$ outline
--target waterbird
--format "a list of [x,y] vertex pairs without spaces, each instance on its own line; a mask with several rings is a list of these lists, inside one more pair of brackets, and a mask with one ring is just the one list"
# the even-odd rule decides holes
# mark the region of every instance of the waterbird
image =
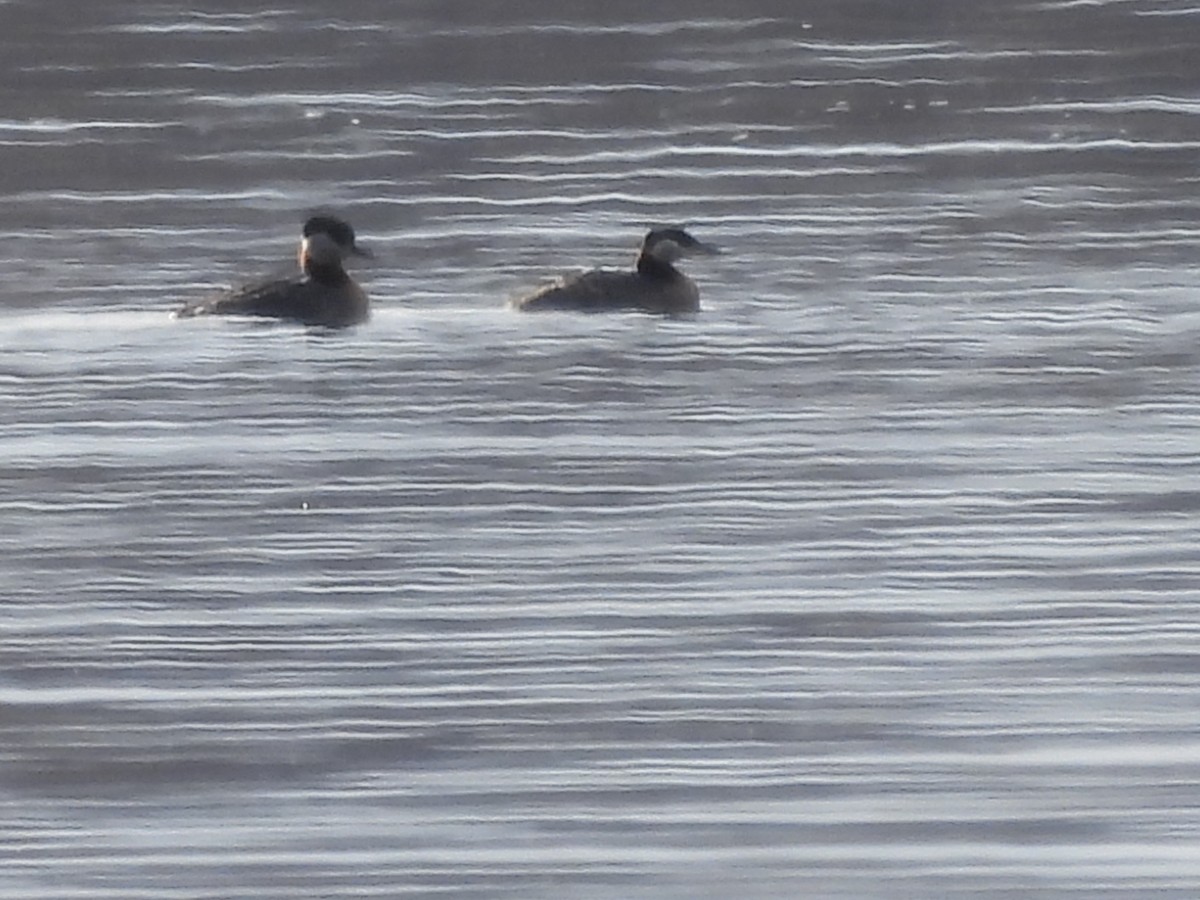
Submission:
[[343,327],[361,323],[369,317],[369,303],[366,293],[345,270],[344,261],[347,256],[372,257],[372,253],[357,243],[354,229],[343,219],[325,212],[308,217],[304,224],[298,254],[300,272],[298,276],[255,283],[241,287],[214,297],[187,304],[175,312],[177,319],[204,315],[238,315],[289,320],[312,326]]
[[563,278],[509,302],[514,309],[525,312],[559,310],[591,313],[615,311],[637,311],[668,316],[695,313],[700,309],[698,288],[694,282],[675,268],[674,263],[686,257],[716,255],[721,252],[715,246],[699,241],[679,226],[651,229],[642,242],[633,271],[598,269]]

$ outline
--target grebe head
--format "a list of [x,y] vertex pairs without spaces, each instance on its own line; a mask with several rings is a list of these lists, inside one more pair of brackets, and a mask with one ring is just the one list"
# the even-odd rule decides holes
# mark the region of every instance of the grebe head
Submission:
[[298,260],[302,271],[312,276],[320,269],[332,276],[343,271],[343,261],[346,256],[351,255],[370,258],[374,255],[369,250],[357,244],[354,230],[346,221],[329,214],[317,214],[308,218],[304,224],[298,255]]
[[342,255],[352,255],[369,258],[373,256],[371,251],[357,244],[354,230],[350,224],[341,218],[325,213],[310,216],[303,225],[303,239],[309,239],[317,235],[324,235],[340,249]]
[[720,254],[720,250],[714,245],[699,241],[682,228],[676,227],[667,227],[651,230],[642,243],[641,253],[669,265],[688,256],[711,256]]

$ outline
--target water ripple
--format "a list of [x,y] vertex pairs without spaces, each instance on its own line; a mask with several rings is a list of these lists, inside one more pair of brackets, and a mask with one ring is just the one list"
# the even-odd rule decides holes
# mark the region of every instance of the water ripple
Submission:
[[[684,18],[620,3],[600,16],[547,6],[364,4],[239,13],[80,4],[69,20],[22,3],[5,3],[1,194],[11,215],[0,327],[0,492],[4,670],[0,677],[0,893],[71,898],[234,896],[672,897],[1193,896],[1200,877],[1193,803],[1197,687],[1197,372],[1192,47],[1177,25],[1195,10],[1166,0],[982,3],[963,16],[936,5],[755,3],[733,16],[714,6]],[[293,270],[297,229],[309,209],[342,209],[377,255],[355,269],[375,302],[372,321],[345,333],[168,316],[184,300],[247,277]],[[503,299],[568,269],[628,265],[646,227],[682,221],[726,254],[689,265],[705,306],[697,318],[518,316]]]

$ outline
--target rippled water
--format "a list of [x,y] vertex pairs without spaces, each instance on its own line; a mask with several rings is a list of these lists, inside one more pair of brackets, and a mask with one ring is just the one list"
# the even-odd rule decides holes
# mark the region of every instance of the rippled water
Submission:
[[[11,1],[0,3],[0,189],[7,227],[0,313],[0,595],[0,895],[66,898],[271,897],[1195,897],[1200,889],[1200,695],[1197,284],[1200,12],[1190,0],[740,3],[365,3],[253,8]],[[370,324],[337,335],[219,320],[172,321],[169,310],[220,285],[287,265],[306,210],[342,209],[378,257],[357,271],[376,303]],[[693,321],[510,314],[504,298],[564,269],[627,264],[645,227],[682,221],[727,254],[692,266],[706,311]]]

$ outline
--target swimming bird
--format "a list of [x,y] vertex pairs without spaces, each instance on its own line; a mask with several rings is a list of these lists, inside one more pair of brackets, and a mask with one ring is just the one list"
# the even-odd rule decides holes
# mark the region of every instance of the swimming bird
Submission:
[[634,271],[594,270],[565,278],[512,301],[510,305],[520,311],[566,310],[580,312],[637,311],[662,315],[677,315],[699,311],[699,291],[694,282],[675,268],[673,264],[682,258],[699,255],[712,256],[720,252],[715,246],[699,241],[678,226],[652,229],[642,242]]
[[344,220],[328,214],[319,214],[310,217],[304,224],[298,256],[301,272],[297,277],[266,281],[236,289],[225,294],[185,305],[174,314],[181,318],[203,315],[235,315],[277,318],[315,326],[342,327],[360,323],[369,317],[369,301],[364,291],[344,269],[344,258],[349,255],[371,257],[370,251],[358,245],[353,228]]

